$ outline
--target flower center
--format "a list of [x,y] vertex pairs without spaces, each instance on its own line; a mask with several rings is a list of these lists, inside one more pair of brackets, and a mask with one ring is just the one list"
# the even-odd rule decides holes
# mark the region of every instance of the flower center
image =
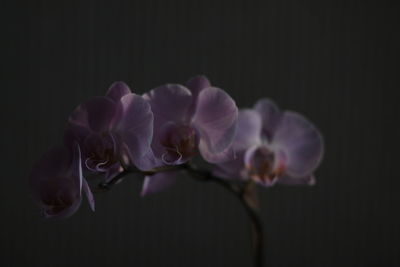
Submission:
[[162,156],[162,160],[167,164],[179,164],[183,163],[196,154],[198,143],[199,142],[197,133],[195,129],[189,125],[183,124],[171,124],[166,126],[163,132],[163,137],[160,142],[165,149],[165,151]]
[[276,182],[277,178],[283,171],[283,165],[278,162],[276,153],[264,145],[248,150],[246,153],[245,158],[245,162],[246,172],[249,177],[255,181],[267,185],[271,185]]
[[86,157],[85,162],[86,167],[91,171],[100,172],[104,172],[106,171],[119,160],[118,155],[117,147],[115,137],[110,133],[103,133],[101,134],[93,134],[88,136],[85,141],[84,152]]

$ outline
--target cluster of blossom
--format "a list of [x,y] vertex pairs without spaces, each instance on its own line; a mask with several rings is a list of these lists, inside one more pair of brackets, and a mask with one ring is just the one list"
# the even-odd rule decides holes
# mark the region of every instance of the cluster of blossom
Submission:
[[30,183],[35,197],[45,217],[66,217],[76,212],[82,202],[82,194],[86,195],[92,209],[94,210],[94,197],[86,179],[91,174],[102,175],[103,182],[108,182],[128,168],[142,171],[147,174],[143,181],[142,195],[158,192],[171,185],[175,180],[176,172],[172,171],[159,172],[152,174],[150,170],[166,166],[185,164],[198,154],[207,162],[213,164],[213,174],[222,179],[234,179],[251,180],[263,186],[271,186],[276,183],[291,184],[313,184],[315,180],[313,174],[320,162],[323,154],[323,139],[316,127],[300,114],[290,111],[281,111],[270,99],[260,99],[253,108],[238,110],[234,100],[222,89],[212,86],[205,76],[197,76],[190,79],[185,85],[175,84],[167,84],[151,90],[143,95],[133,94],[127,84],[120,81],[112,84],[105,96],[94,97],[79,105],[70,115],[64,137],[63,145],[50,149],[34,166],[30,176]]

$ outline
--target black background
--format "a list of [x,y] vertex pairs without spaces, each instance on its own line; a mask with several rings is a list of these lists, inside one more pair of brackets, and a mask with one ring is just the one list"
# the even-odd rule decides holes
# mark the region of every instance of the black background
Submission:
[[97,211],[92,213],[85,202],[73,217],[62,221],[48,221],[40,218],[27,184],[27,177],[34,161],[51,146],[60,142],[67,116],[80,102],[94,95],[103,95],[112,81],[125,80],[137,94],[167,82],[183,83],[194,74],[206,74],[215,85],[229,92],[240,107],[250,107],[260,97],[271,97],[284,109],[292,109],[304,114],[320,128],[326,140],[326,155],[317,173],[318,182],[315,187],[277,187],[260,190],[263,217],[267,242],[265,250],[266,266],[400,266],[400,235],[398,157],[396,142],[399,132],[394,93],[399,87],[399,1],[296,1],[292,0],[246,1],[91,1],[52,1],[2,2],[1,7],[1,62],[2,170],[0,192],[0,266],[250,266],[251,258],[247,217],[236,199],[217,186],[183,179],[171,190],[144,199],[139,197],[140,181],[129,178],[108,193],[96,196]]

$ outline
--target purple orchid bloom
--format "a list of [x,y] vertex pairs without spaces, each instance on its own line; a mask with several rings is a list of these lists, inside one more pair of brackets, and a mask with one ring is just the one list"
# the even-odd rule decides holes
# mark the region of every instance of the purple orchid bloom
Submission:
[[32,171],[30,177],[30,185],[33,191],[35,198],[42,210],[43,215],[47,218],[65,218],[75,213],[81,204],[82,196],[82,190],[84,191],[89,201],[90,206],[94,212],[94,199],[86,180],[82,177],[81,154],[79,145],[75,143],[71,149],[63,146],[54,148],[45,153],[41,159],[37,162]]
[[[179,165],[185,163],[198,153],[209,163],[214,163],[226,161],[232,158],[233,154],[229,147],[233,140],[236,130],[238,110],[234,100],[223,90],[212,86],[205,76],[196,76],[188,81],[186,86],[175,84],[167,84],[156,88],[145,94],[144,98],[150,103],[154,116],[154,134],[152,144],[152,149],[155,157],[161,165]],[[175,172],[167,172],[146,177],[143,188],[142,193],[157,192],[174,182]]]
[[151,160],[146,160],[147,154],[151,152],[150,146],[153,133],[153,115],[149,103],[141,96],[132,93],[128,86],[122,82],[115,82],[111,86],[105,96],[93,97],[76,108],[69,118],[68,127],[65,134],[66,144],[77,141],[82,149],[82,160],[85,170],[97,173],[104,173],[106,182],[110,180],[123,170],[123,166],[132,165],[141,170],[149,169],[153,166]]
[[271,186],[276,183],[289,184],[307,184],[311,185],[315,183],[315,179],[313,173],[318,166],[322,158],[324,149],[323,139],[316,127],[300,114],[290,111],[281,111],[271,100],[263,99],[256,103],[254,109],[244,109],[239,112],[237,135],[234,140],[232,146],[236,153],[236,158],[228,162],[217,164],[214,174],[223,178],[232,178],[251,179],[260,184],[266,186]]

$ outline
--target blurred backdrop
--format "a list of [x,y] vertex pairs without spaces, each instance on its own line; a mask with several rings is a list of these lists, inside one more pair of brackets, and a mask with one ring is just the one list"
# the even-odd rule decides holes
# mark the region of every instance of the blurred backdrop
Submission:
[[137,94],[164,83],[182,83],[195,74],[206,74],[213,84],[226,90],[236,100],[239,107],[250,107],[261,97],[271,97],[284,109],[291,109],[302,113],[319,127],[326,140],[326,155],[317,173],[317,184],[313,187],[292,187],[278,186],[260,191],[262,217],[264,221],[266,242],[265,253],[267,267],[305,266],[310,267],[349,266],[400,266],[400,202],[396,139],[399,134],[398,117],[392,93],[399,88],[399,1],[298,1],[294,0],[230,1],[147,0],[139,1],[34,1],[3,1],[1,5],[1,111],[2,121],[1,156],[2,176],[0,190],[0,266],[60,267],[75,266],[174,266],[250,266],[251,259],[250,240],[247,217],[236,199],[217,186],[183,178],[171,190],[145,198],[139,197],[140,181],[132,177],[117,186],[110,192],[96,196],[96,212],[92,214],[86,202],[72,218],[61,221],[48,221],[41,218],[27,185],[27,177],[34,162],[51,146],[60,142],[68,114],[81,102],[94,95],[102,95],[114,80],[126,81]]

